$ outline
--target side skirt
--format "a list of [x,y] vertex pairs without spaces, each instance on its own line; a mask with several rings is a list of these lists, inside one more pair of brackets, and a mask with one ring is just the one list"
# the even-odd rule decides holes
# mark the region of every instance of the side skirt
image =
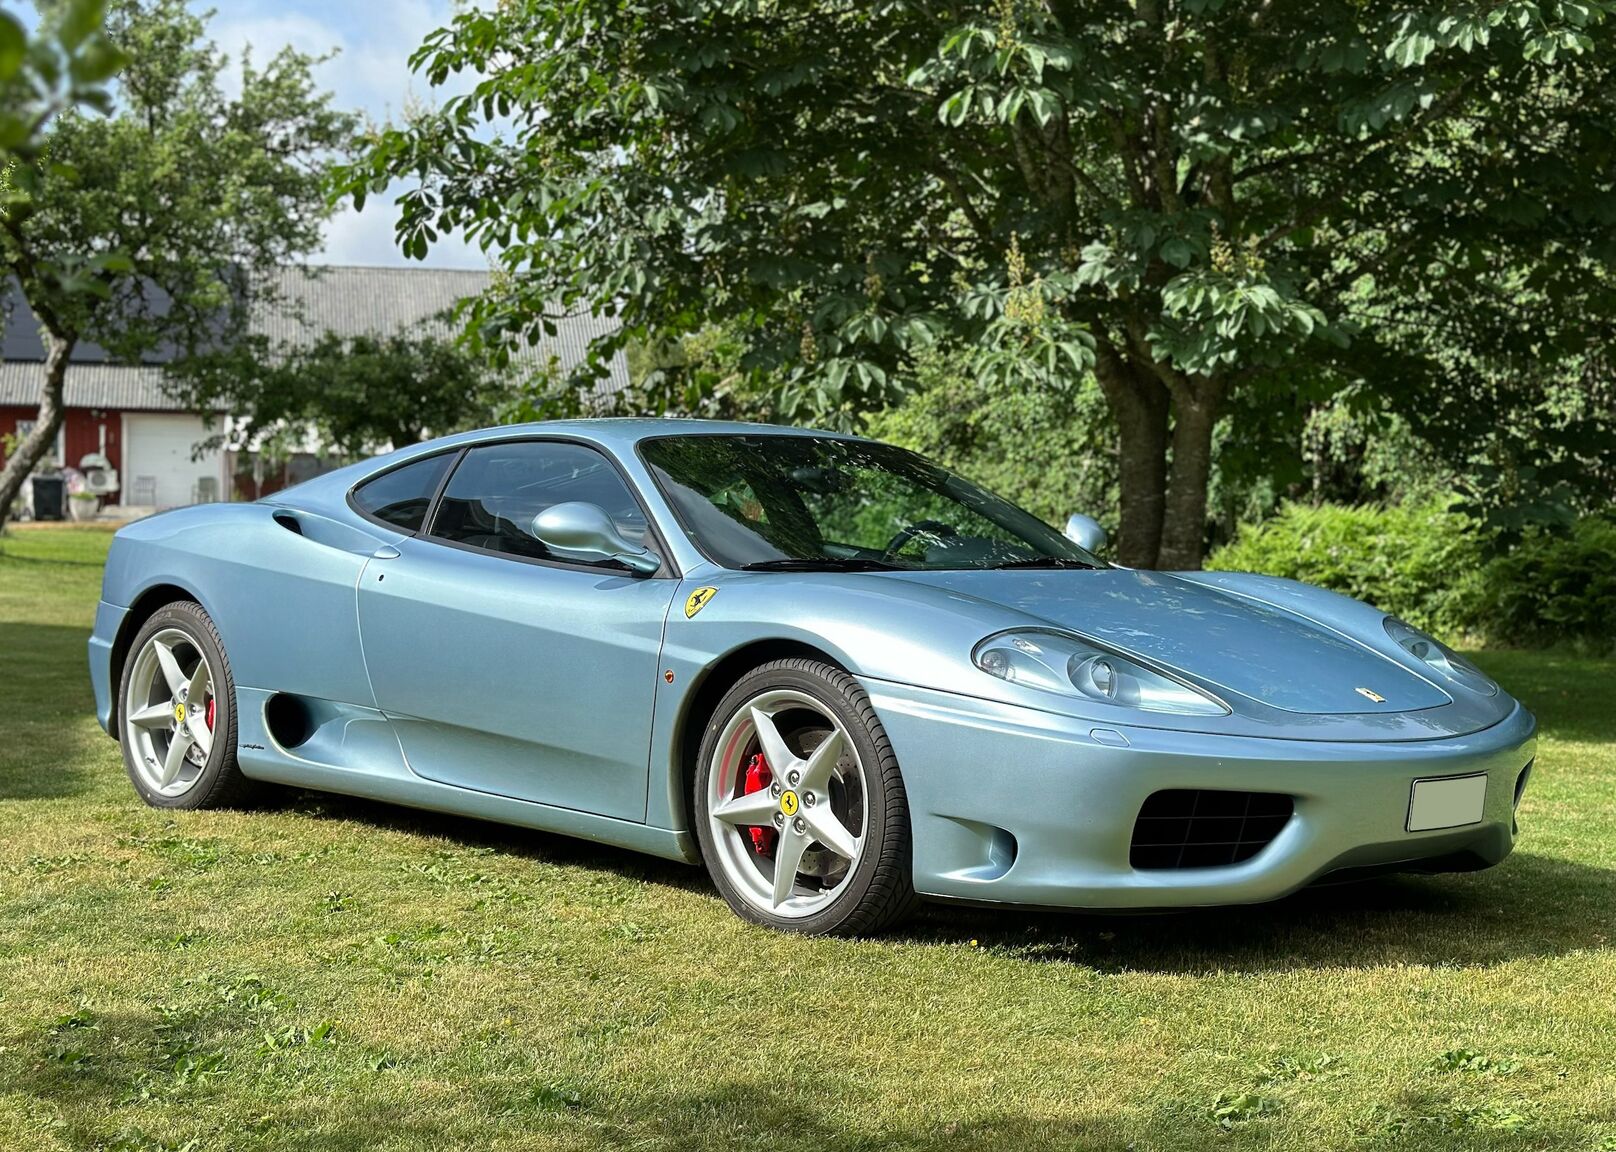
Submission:
[[413,774],[407,766],[392,728],[382,713],[370,708],[322,701],[312,710],[294,748],[284,747],[271,732],[265,717],[275,692],[237,687],[238,761],[244,775],[264,781],[380,801],[565,835],[689,863],[700,861],[693,835],[683,832],[437,783]]

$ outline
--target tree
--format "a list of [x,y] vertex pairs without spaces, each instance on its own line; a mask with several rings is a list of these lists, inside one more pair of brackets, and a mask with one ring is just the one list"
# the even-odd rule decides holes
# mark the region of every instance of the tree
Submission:
[[[311,58],[285,49],[262,68],[243,60],[238,97],[226,98],[220,80],[227,61],[205,37],[205,22],[187,11],[182,0],[119,0],[106,18],[106,37],[129,61],[118,79],[109,116],[94,117],[70,110],[58,115],[41,136],[41,161],[0,205],[0,263],[19,286],[41,328],[46,352],[41,374],[39,419],[0,473],[0,528],[25,477],[53,442],[63,419],[63,382],[74,349],[82,340],[98,344],[120,359],[133,360],[162,349],[182,356],[228,343],[246,330],[248,298],[269,269],[317,247],[329,208],[324,194],[325,166],[351,139],[353,118],[336,111],[312,83]],[[57,42],[68,43],[81,33],[68,27],[82,4],[44,7],[42,19]]]
[[[124,58],[103,33],[105,0],[78,0],[66,5],[31,38],[21,22],[8,12],[0,12],[0,211],[13,219],[24,219],[31,211],[47,172],[71,180],[73,172],[50,158],[42,140],[50,123],[65,110],[81,106],[105,113],[110,101],[104,85],[124,64]],[[62,252],[35,262],[34,278],[51,282],[65,295],[102,289],[104,285],[84,272],[117,265],[123,257],[116,253]],[[0,474],[0,531],[20,481],[50,441],[44,437],[30,460],[13,459]],[[0,453],[17,457],[15,437],[0,439]],[[14,462],[17,473],[14,486],[9,473]]]
[[976,379],[960,350],[941,348],[918,357],[914,382],[903,402],[869,418],[866,430],[873,437],[918,451],[1059,526],[1074,512],[1096,516],[1115,534],[1116,461],[1093,446],[1106,443],[1114,434],[1104,399],[1092,377],[1069,389],[1025,388],[1006,393],[993,382]]
[[493,418],[502,393],[486,365],[459,346],[436,336],[372,335],[344,338],[329,332],[306,346],[272,346],[259,335],[237,341],[231,347],[178,362],[169,372],[169,390],[202,411],[225,411],[237,419],[216,438],[239,448],[262,446],[266,441],[298,445],[314,442],[323,450],[350,457],[419,442],[427,433],[442,434],[483,424]]
[[474,91],[373,139],[366,158],[342,177],[355,201],[404,179],[397,238],[417,258],[446,230],[464,228],[511,272],[468,309],[471,339],[497,349],[579,305],[622,315],[616,342],[677,335],[714,320],[741,326],[753,365],[781,372],[783,408],[850,415],[885,404],[919,352],[944,333],[977,350],[977,372],[1007,388],[1068,383],[1093,368],[1118,428],[1122,562],[1137,566],[1198,567],[1204,545],[1214,426],[1279,402],[1303,410],[1351,381],[1426,390],[1447,387],[1432,332],[1490,371],[1590,348],[1608,334],[1616,234],[1616,86],[1609,0],[1528,0],[1239,4],[1216,0],[1003,0],[925,4],[896,0],[580,0],[558,5],[529,0],[464,11],[412,58],[434,85],[467,69],[480,75]]

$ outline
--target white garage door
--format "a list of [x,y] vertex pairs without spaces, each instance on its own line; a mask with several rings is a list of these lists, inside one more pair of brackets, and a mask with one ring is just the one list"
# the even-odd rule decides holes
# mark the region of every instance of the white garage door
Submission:
[[184,414],[126,414],[121,476],[123,486],[122,499],[127,504],[152,504],[160,509],[191,504],[201,499],[223,499],[221,454],[213,450],[193,460],[194,445],[210,436],[200,417]]

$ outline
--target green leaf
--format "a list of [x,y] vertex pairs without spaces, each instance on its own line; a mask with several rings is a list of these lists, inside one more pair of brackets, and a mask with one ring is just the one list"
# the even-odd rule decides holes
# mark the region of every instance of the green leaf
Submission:
[[20,22],[8,12],[0,12],[0,82],[8,81],[16,76],[23,62],[27,47],[26,34]]
[[135,265],[132,259],[126,254],[122,252],[113,252],[99,255],[92,258],[88,263],[89,267],[102,271],[120,274],[132,274],[135,270]]
[[[9,111],[0,111],[0,152],[15,152],[29,143],[31,133],[32,121]],[[11,176],[15,180],[15,172]]]
[[1178,268],[1184,268],[1188,266],[1194,257],[1195,253],[1194,247],[1186,240],[1181,237],[1172,237],[1162,244],[1160,251],[1161,258],[1166,262]]
[[976,95],[976,86],[969,85],[956,92],[946,99],[939,110],[938,116],[943,123],[956,128],[963,124],[969,115],[971,107]]
[[72,60],[69,67],[70,77],[76,85],[95,85],[103,83],[119,73],[127,63],[127,56],[105,39],[96,39]]
[[1058,97],[1048,89],[1039,88],[1031,90],[1028,94],[1028,102],[1040,125],[1045,126],[1055,118],[1060,109]]
[[108,0],[67,0],[58,33],[59,41],[69,52],[73,52],[91,36],[103,27]]

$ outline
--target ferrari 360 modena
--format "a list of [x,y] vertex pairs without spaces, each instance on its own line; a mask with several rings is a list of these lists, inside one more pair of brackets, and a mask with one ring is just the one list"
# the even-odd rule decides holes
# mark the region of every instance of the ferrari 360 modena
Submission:
[[1431,637],[1367,604],[1287,580],[1247,574],[1129,570],[1103,561],[1099,526],[1076,515],[1065,532],[906,450],[845,435],[703,421],[600,420],[514,426],[451,436],[355,464],[258,501],[178,508],[126,526],[113,541],[89,653],[100,724],[120,741],[133,787],[149,805],[192,809],[243,803],[271,785],[347,794],[574,836],[704,865],[724,899],[745,919],[797,932],[875,933],[924,899],[1096,910],[1161,909],[1269,901],[1311,884],[1390,871],[1458,871],[1492,866],[1509,854],[1534,753],[1535,719],[1482,671]]

